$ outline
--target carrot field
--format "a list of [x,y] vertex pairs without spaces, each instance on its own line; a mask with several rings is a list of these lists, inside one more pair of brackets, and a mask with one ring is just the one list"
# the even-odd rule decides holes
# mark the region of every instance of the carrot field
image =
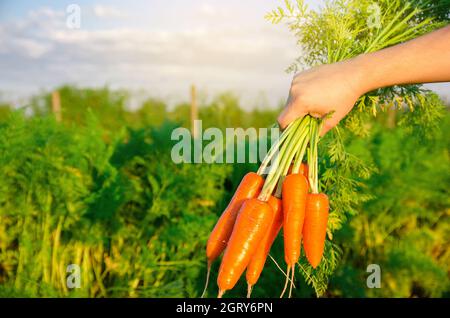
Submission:
[[[187,105],[171,111],[166,109],[163,101],[149,100],[145,105],[158,106],[132,112],[125,109],[121,92],[104,89],[94,90],[63,86],[60,90],[63,109],[68,109],[60,123],[51,115],[49,95],[38,96],[35,106],[39,105],[39,115],[25,115],[23,110],[10,110],[2,106],[0,153],[1,184],[0,199],[0,290],[1,296],[49,297],[199,297],[202,291],[206,269],[204,250],[208,234],[246,171],[257,167],[250,164],[174,164],[170,159],[170,134],[173,127],[184,124],[176,117]],[[441,119],[422,136],[419,131],[401,125],[402,113],[383,114],[370,121],[371,134],[355,139],[348,132],[342,136],[348,154],[371,168],[365,175],[354,175],[350,168],[346,177],[354,179],[350,185],[360,199],[351,205],[347,219],[336,232],[332,242],[338,249],[335,269],[325,295],[331,297],[415,297],[448,297],[449,287],[448,273],[449,193],[449,114],[435,95],[428,102],[441,105]],[[238,100],[230,95],[222,95],[211,103],[200,107],[200,116],[211,125],[220,125],[221,113],[212,111],[220,103],[223,114],[237,126],[250,126],[248,114],[241,109]],[[272,296],[272,286],[277,285],[282,288],[284,277],[272,261],[268,260],[266,268],[253,292],[254,297]],[[366,289],[367,265],[374,263],[379,264],[383,270],[383,289]],[[81,264],[81,288],[67,289],[67,264]],[[315,296],[314,285],[302,281],[294,291],[294,296]],[[276,111],[260,111],[251,115],[252,120],[268,124]],[[284,261],[281,237],[276,240],[273,257],[280,262]],[[243,281],[229,295],[242,296],[246,287]],[[218,264],[213,264],[212,281],[216,278]]]

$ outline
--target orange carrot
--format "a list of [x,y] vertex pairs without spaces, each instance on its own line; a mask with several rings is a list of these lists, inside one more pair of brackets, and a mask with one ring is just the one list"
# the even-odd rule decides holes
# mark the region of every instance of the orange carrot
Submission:
[[326,236],[326,232],[329,210],[329,201],[327,195],[323,193],[310,193],[307,198],[305,218],[303,230],[303,244],[306,256],[310,264],[315,268],[317,267],[321,260],[323,254]]
[[253,172],[250,172],[245,175],[227,207],[222,214],[211,233],[207,243],[207,255],[208,261],[212,262],[222,253],[226,246],[233,229],[234,224],[239,210],[244,201],[247,199],[256,197],[259,193],[265,180],[261,176]]
[[[298,173],[304,175],[308,182],[308,164],[304,162],[300,165]],[[287,174],[289,175],[292,174],[292,170],[294,166],[292,163],[290,166]]]
[[270,196],[268,203],[272,208],[274,215],[272,223],[269,231],[265,235],[263,239],[259,244],[259,247],[251,258],[250,262],[247,267],[246,274],[246,278],[248,286],[248,292],[247,297],[250,297],[252,287],[256,284],[264,267],[265,263],[271,247],[281,228],[283,223],[282,203],[280,199],[279,199],[274,196]]
[[287,274],[285,287],[281,296],[282,297],[286,289],[289,275],[289,273],[292,269],[291,290],[292,290],[294,271],[295,265],[300,257],[300,253],[302,236],[302,232],[305,214],[306,202],[308,191],[308,183],[304,175],[300,174],[291,174],[286,177],[282,186],[282,199],[284,219],[283,224],[284,242],[285,260],[287,264]]
[[254,172],[250,172],[245,175],[228,205],[217,222],[209,237],[206,248],[207,264],[207,276],[204,290],[202,296],[205,294],[209,279],[210,271],[212,262],[223,252],[226,247],[234,226],[238,212],[245,200],[247,199],[256,197],[259,193],[264,182],[264,178]]
[[245,201],[240,210],[226,249],[220,267],[217,281],[219,288],[219,293],[218,297],[221,297],[226,290],[232,289],[239,279],[262,240],[269,229],[273,219],[273,211],[270,205],[266,202],[253,198]]
[[282,192],[282,199],[284,218],[283,224],[285,251],[285,260],[288,265],[292,266],[296,264],[300,256],[300,251],[302,231],[305,214],[306,200],[308,189],[308,185],[305,177],[301,174],[291,174],[286,177],[283,183]]

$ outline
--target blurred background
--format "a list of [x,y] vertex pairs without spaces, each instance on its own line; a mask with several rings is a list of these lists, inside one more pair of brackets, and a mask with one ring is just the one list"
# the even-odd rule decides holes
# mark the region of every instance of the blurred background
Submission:
[[[0,191],[0,297],[197,297],[201,294],[206,270],[204,250],[208,234],[245,173],[257,169],[257,164],[173,164],[170,158],[172,130],[177,127],[190,128],[192,119],[201,119],[205,127],[271,127],[284,103],[293,74],[286,70],[305,53],[289,23],[272,24],[263,17],[284,1],[153,0],[149,1],[16,1],[0,0]],[[353,190],[366,198],[354,203],[334,236],[333,242],[341,247],[340,259],[324,295],[328,297],[450,297],[449,206],[449,118],[450,84],[424,85],[434,93],[426,102],[439,108],[439,113],[426,113],[432,124],[428,134],[422,134],[413,127],[423,123],[413,118],[405,126],[401,112],[386,112],[365,119],[371,133],[355,135],[351,129],[342,135],[346,150],[370,167],[371,174],[364,177],[350,171],[346,176],[362,182]],[[284,278],[273,262],[269,260],[254,293],[256,297],[277,297],[273,286],[283,287]],[[382,271],[382,289],[371,289],[366,286],[366,266],[372,263],[380,264]],[[80,264],[82,288],[70,289],[66,285],[67,264]],[[437,11],[429,10],[427,14],[444,24],[448,23],[450,6],[447,2],[431,1],[431,6],[444,3]],[[300,279],[294,296],[314,297],[316,288]],[[282,264],[282,240],[278,238],[271,254]],[[230,296],[244,295],[245,284],[242,280]],[[306,0],[311,9],[320,10],[325,2]],[[215,297],[215,284],[211,283],[209,296]],[[403,1],[414,5],[423,1]]]

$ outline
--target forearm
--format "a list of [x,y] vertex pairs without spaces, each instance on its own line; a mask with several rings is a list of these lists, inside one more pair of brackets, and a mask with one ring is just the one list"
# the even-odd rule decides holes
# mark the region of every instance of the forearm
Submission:
[[360,81],[362,86],[362,91],[366,92],[377,88],[395,85],[420,83],[441,82],[450,81],[450,26],[446,27],[405,43],[376,52],[359,56],[352,61],[359,70]]

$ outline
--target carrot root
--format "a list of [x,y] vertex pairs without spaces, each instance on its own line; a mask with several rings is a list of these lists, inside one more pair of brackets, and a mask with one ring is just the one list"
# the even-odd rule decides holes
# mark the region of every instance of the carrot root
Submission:
[[217,299],[218,298],[222,298],[222,297],[225,292],[225,290],[221,290],[221,288],[218,293]]
[[294,285],[294,278],[295,268],[295,264],[294,267],[292,269],[291,275],[291,279],[289,293],[289,298],[291,298],[292,294],[292,288]]
[[289,265],[287,266],[286,277],[285,284],[282,292],[280,296],[280,298],[284,298],[283,297],[287,289],[289,278],[289,276],[291,268]]
[[[269,254],[269,256],[276,266],[287,279],[290,280],[290,279],[287,275],[282,269],[276,260]],[[294,284],[293,288],[294,286],[294,290],[296,288]]]
[[248,284],[247,293],[247,298],[250,298],[251,296],[252,291],[253,287],[252,285]]
[[205,284],[204,289],[202,293],[201,298],[205,298],[204,297],[206,293],[209,282],[210,273],[211,269],[211,265],[212,265],[210,261],[208,261],[207,268],[207,272]]

